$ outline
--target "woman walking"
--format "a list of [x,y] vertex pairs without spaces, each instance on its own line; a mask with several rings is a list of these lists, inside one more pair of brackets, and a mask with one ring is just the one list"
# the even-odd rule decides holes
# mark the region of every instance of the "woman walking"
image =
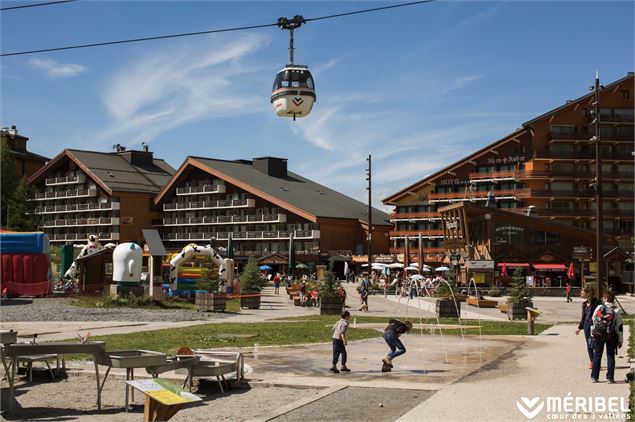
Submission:
[[583,329],[585,337],[585,343],[589,359],[588,369],[592,369],[594,353],[591,335],[591,328],[593,324],[592,317],[594,311],[600,303],[596,297],[592,288],[588,286],[581,290],[580,297],[585,300],[582,304],[582,309],[580,322],[575,334],[578,335]]

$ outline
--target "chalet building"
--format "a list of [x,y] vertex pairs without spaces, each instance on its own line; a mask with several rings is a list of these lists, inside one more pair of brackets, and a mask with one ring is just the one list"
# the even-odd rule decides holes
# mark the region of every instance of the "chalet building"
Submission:
[[[262,257],[273,255],[287,256],[292,235],[298,261],[310,266],[327,262],[330,256],[349,258],[353,254],[367,253],[367,208],[365,204],[287,170],[287,159],[268,157],[230,161],[198,157],[188,157],[165,187],[155,198],[155,204],[162,210],[158,226],[166,247],[171,250],[178,250],[188,243],[208,243],[225,248],[231,235],[235,260],[244,262],[249,256]],[[373,208],[373,253],[387,253],[389,245],[388,232],[392,226],[388,220],[388,215]]]
[[44,166],[50,159],[27,150],[27,141],[30,139],[19,134],[15,124],[10,128],[2,128],[0,131],[0,140],[3,144],[7,144],[14,159],[15,163],[16,175],[19,179],[23,177],[28,178]]
[[[420,233],[424,244],[425,261],[448,261],[448,251],[444,246],[440,208],[454,203],[467,202],[483,205],[489,200],[492,206],[505,211],[532,216],[562,225],[585,230],[595,230],[595,200],[593,186],[595,174],[595,145],[588,140],[594,135],[593,117],[589,111],[593,109],[594,93],[590,93],[524,123],[521,128],[437,172],[402,189],[383,200],[384,204],[396,207],[390,218],[395,227],[390,236],[392,253],[404,253],[405,239],[409,238],[409,251],[417,251]],[[603,193],[605,252],[617,248],[632,253],[634,205],[634,127],[633,122],[634,76],[631,71],[627,76],[604,87],[600,93],[600,111]],[[632,281],[632,273],[626,275]]]
[[40,229],[49,235],[52,244],[83,243],[89,234],[98,234],[102,242],[118,242],[133,241],[140,244],[143,240],[141,229],[152,227],[152,221],[160,216],[153,209],[153,199],[171,178],[175,170],[163,160],[154,158],[152,153],[146,147],[143,151],[129,150],[117,144],[116,151],[110,153],[65,149],[29,179],[29,183],[36,188],[35,200],[39,203],[36,211],[40,218]]

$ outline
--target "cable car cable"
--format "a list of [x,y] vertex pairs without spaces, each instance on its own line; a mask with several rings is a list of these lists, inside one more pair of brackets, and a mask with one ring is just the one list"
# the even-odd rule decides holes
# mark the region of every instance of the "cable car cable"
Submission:
[[[149,41],[182,37],[202,35],[217,33],[238,31],[263,28],[277,26],[281,26],[279,21],[274,23],[239,27],[202,31],[138,38],[86,44],[73,45],[61,47],[22,51],[5,53],[1,53],[0,57],[4,57],[33,54],[38,53],[59,51],[86,48]],[[383,10],[409,6],[432,2],[437,0],[424,0],[413,2],[355,11],[313,18],[306,18],[303,22],[316,21],[357,14],[379,11]],[[64,0],[67,1],[77,1],[75,0]]]
[[64,3],[68,3],[77,1],[79,0],[57,0],[59,1],[54,1],[41,3],[37,3],[17,6],[13,6],[5,7],[0,8],[0,11],[6,11],[18,9],[29,8],[43,6],[54,5]]

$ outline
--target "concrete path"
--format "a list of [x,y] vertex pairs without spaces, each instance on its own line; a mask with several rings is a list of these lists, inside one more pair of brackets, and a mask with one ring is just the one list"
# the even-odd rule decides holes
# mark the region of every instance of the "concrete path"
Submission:
[[[605,380],[605,369],[601,372],[599,384],[591,383],[590,372],[587,368],[588,360],[584,346],[584,337],[575,335],[576,324],[556,325],[538,336],[530,338],[520,347],[489,365],[485,365],[478,371],[442,389],[436,394],[397,420],[403,422],[430,420],[459,421],[468,419],[473,422],[480,421],[518,421],[529,420],[518,410],[517,401],[529,412],[536,411],[537,415],[532,421],[543,421],[556,419],[575,420],[571,412],[550,412],[546,401],[549,396],[563,399],[567,396],[585,398],[608,397],[627,398],[629,393],[629,386],[624,381],[629,365],[625,346],[620,350],[616,362],[615,384],[607,384]],[[583,418],[591,420],[593,416],[589,409],[578,408]],[[538,396],[535,402],[523,402],[523,396],[529,401]],[[595,419],[600,421],[600,412],[596,412]]]

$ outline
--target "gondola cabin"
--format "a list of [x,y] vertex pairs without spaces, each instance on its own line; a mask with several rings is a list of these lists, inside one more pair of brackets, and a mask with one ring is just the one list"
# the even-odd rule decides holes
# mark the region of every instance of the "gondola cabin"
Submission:
[[310,113],[316,98],[314,83],[312,76],[307,66],[299,65],[287,65],[284,69],[280,70],[277,74],[273,84],[273,88],[271,98],[271,102],[277,115],[285,117],[304,117]]

